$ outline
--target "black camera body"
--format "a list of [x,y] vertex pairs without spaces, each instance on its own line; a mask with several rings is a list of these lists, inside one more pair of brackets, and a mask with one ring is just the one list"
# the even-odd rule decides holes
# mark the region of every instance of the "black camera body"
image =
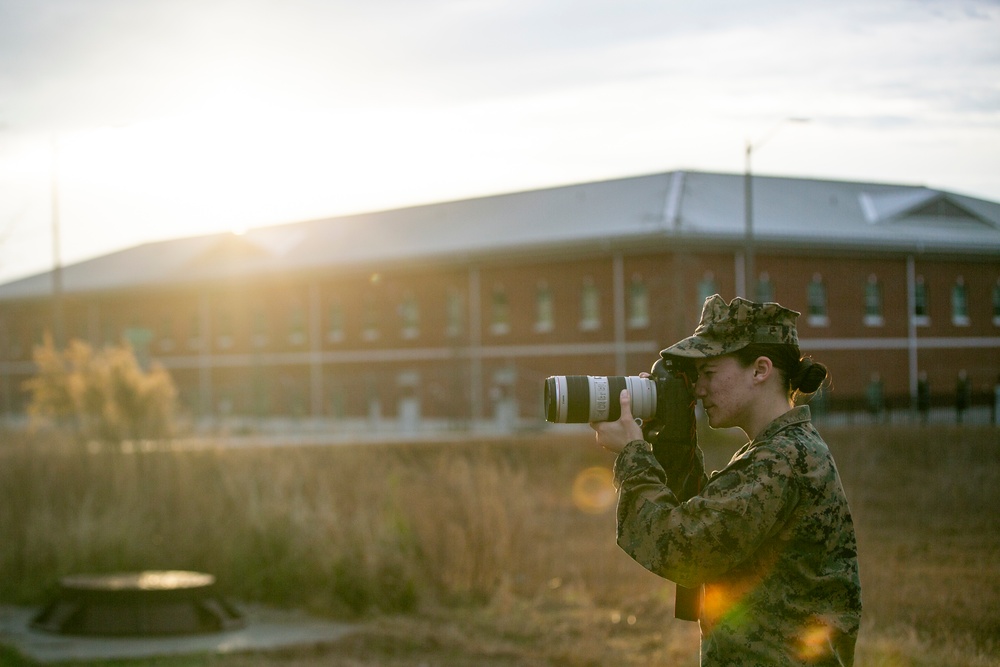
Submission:
[[650,372],[657,385],[657,404],[655,418],[650,422],[644,422],[643,427],[644,438],[653,445],[653,453],[662,466],[666,467],[666,458],[669,452],[685,451],[697,447],[697,429],[695,409],[696,401],[693,388],[693,366],[688,363],[682,364],[673,359],[660,358],[653,365]]
[[637,376],[551,376],[545,380],[543,399],[546,420],[553,423],[586,423],[618,420],[621,414],[620,393],[624,388],[630,392],[632,416],[642,420],[644,436],[655,446],[657,440],[664,438],[672,441],[693,437],[695,424],[694,418],[693,369],[691,365],[672,358],[660,358],[653,365],[648,378]]

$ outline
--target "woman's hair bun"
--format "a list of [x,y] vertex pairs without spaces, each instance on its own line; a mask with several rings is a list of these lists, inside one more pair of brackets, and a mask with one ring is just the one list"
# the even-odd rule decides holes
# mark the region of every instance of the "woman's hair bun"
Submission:
[[807,394],[811,394],[818,390],[828,373],[827,368],[822,363],[814,362],[810,357],[802,357],[795,371],[789,379],[792,391],[798,391]]

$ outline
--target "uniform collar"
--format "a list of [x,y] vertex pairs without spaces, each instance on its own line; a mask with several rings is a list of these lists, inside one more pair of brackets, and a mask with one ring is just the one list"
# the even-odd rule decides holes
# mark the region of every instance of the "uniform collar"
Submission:
[[775,419],[763,429],[754,442],[764,441],[773,437],[780,431],[790,426],[803,423],[808,423],[811,419],[811,413],[808,404],[794,407]]

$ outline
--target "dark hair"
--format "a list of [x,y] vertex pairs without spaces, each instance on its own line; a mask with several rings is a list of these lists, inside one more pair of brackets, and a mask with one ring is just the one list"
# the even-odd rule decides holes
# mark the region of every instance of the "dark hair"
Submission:
[[762,343],[752,343],[733,353],[742,367],[748,367],[758,358],[762,356],[769,358],[774,366],[782,373],[786,393],[793,399],[797,393],[812,394],[818,390],[828,375],[828,369],[824,364],[814,361],[809,357],[802,356],[797,345]]

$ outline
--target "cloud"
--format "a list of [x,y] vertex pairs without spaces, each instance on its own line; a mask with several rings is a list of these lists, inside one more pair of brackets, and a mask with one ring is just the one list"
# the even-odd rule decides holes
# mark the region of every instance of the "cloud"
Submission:
[[986,38],[998,28],[997,2],[877,1],[846,0],[837,4],[783,0],[749,4],[730,0],[701,3],[666,3],[650,0],[578,0],[571,4],[540,0],[453,0],[271,3],[263,0],[50,0],[34,3],[0,0],[0,79],[6,92],[0,112],[8,123],[42,125],[56,123],[117,124],[144,117],[176,113],[236,89],[286,99],[289,106],[329,107],[463,104],[491,99],[526,97],[632,80],[673,87],[681,95],[711,87],[728,88],[736,105],[740,96],[795,87],[892,97],[906,85],[915,99],[941,96],[941,106],[970,102],[980,109],[992,103],[993,95],[947,95],[997,74],[999,40]]
[[[11,216],[42,227],[48,203],[45,168],[22,174],[14,155],[18,143],[47,146],[49,135],[85,135],[106,126],[127,126],[138,148],[129,153],[131,192],[111,178],[99,209],[75,202],[67,185],[66,227],[100,218],[111,224],[113,199],[130,207],[117,224],[124,229],[141,213],[146,226],[159,214],[164,230],[234,218],[248,224],[371,208],[679,168],[739,170],[744,140],[761,135],[787,115],[811,117],[810,126],[783,132],[761,155],[760,170],[790,169],[800,175],[920,181],[1000,194],[995,158],[1000,128],[1000,8],[998,0],[708,0],[696,3],[654,0],[154,0],[0,0],[0,233]],[[137,138],[155,127],[174,140],[143,143]],[[107,160],[112,151],[94,148]]]

